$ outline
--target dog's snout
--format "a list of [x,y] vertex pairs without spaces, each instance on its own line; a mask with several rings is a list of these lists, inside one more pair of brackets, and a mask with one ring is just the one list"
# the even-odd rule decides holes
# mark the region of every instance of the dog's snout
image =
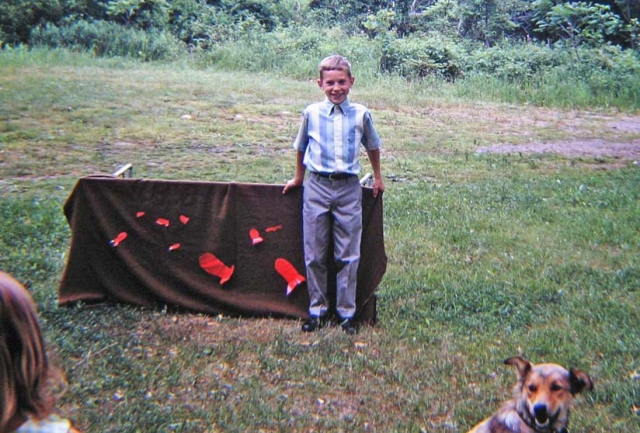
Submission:
[[533,409],[534,409],[534,415],[538,423],[542,424],[546,423],[549,418],[547,407],[545,404],[536,404]]

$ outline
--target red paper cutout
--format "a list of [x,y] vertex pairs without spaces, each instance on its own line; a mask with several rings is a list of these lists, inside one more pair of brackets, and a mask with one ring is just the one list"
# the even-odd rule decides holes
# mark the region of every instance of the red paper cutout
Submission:
[[157,224],[163,226],[167,227],[170,225],[170,221],[166,219],[162,218],[158,218],[156,221]]
[[255,245],[260,243],[264,241],[264,240],[260,235],[259,231],[255,228],[251,228],[249,234],[252,241],[252,245]]
[[172,251],[180,248],[181,244],[179,243],[175,243],[171,245],[168,249],[170,251]]
[[180,217],[179,218],[182,223],[182,224],[186,225],[188,222],[190,218],[184,215],[180,215]]
[[268,232],[268,233],[277,231],[282,229],[282,225],[280,224],[278,225],[266,228],[265,231]]
[[122,232],[118,234],[117,237],[110,241],[110,243],[113,247],[117,247],[123,240],[127,238],[127,236],[128,236],[126,232]]
[[283,258],[278,258],[275,262],[275,268],[278,273],[286,280],[288,284],[286,293],[288,297],[296,287],[300,284],[306,281],[305,277],[298,273],[294,266],[290,262]]
[[142,211],[140,211],[136,213],[136,217],[138,218],[142,217],[146,215],[146,213]]
[[220,284],[222,285],[228,281],[231,277],[234,271],[235,267],[233,265],[229,267],[224,264],[221,260],[211,253],[208,252],[201,255],[199,259],[200,266],[208,273],[218,277],[220,277]]

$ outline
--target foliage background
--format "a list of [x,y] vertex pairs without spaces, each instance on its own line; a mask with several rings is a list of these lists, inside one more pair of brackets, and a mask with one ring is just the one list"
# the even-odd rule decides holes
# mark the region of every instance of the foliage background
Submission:
[[549,0],[490,0],[356,1],[314,0],[309,1],[221,0],[5,0],[0,5],[0,46],[61,47],[90,52],[97,56],[122,56],[149,61],[153,60],[170,61],[185,58],[200,66],[228,70],[269,71],[298,78],[313,77],[318,58],[333,53],[343,54],[359,65],[359,77],[366,78],[395,74],[407,80],[467,81],[473,87],[492,79],[512,86],[514,96],[522,90],[519,100],[542,105],[550,102],[532,96],[535,90],[545,87],[554,88],[568,82],[577,83],[585,94],[593,94],[593,101],[577,101],[578,105],[590,104],[637,108],[640,100],[640,56],[638,50],[640,30],[640,2],[629,0],[584,1],[576,2]]
[[[520,103],[554,105],[563,100],[566,107],[609,106],[632,110],[640,107],[640,53],[638,49],[640,30],[640,2],[629,0],[570,2],[550,0],[511,0],[348,1],[318,0],[308,1],[278,0],[211,1],[199,0],[6,0],[0,4],[0,45],[4,47],[37,47],[68,48],[100,56],[133,58],[145,61],[175,61],[181,59],[199,67],[222,70],[267,71],[294,78],[315,77],[318,59],[333,53],[343,54],[358,66],[358,78],[368,80],[386,76],[396,76],[408,81],[463,82],[462,88],[481,88],[488,82],[504,88],[489,97]],[[552,101],[553,90],[562,96]]]

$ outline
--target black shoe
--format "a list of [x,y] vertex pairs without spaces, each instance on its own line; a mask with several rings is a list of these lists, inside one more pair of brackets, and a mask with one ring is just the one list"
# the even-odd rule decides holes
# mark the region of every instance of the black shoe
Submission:
[[322,325],[321,317],[317,316],[313,316],[313,315],[303,323],[302,327],[302,331],[305,332],[314,332],[318,330]]
[[353,319],[354,318],[346,318],[348,319],[344,319],[340,324],[340,328],[341,327],[343,331],[349,335],[353,335],[357,333],[358,332],[358,328]]

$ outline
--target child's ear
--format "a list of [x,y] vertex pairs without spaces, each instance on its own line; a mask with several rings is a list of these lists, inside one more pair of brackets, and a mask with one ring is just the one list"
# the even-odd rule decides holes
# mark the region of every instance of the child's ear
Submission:
[[318,79],[317,82],[319,87],[322,88],[323,86],[323,81],[322,79]]

